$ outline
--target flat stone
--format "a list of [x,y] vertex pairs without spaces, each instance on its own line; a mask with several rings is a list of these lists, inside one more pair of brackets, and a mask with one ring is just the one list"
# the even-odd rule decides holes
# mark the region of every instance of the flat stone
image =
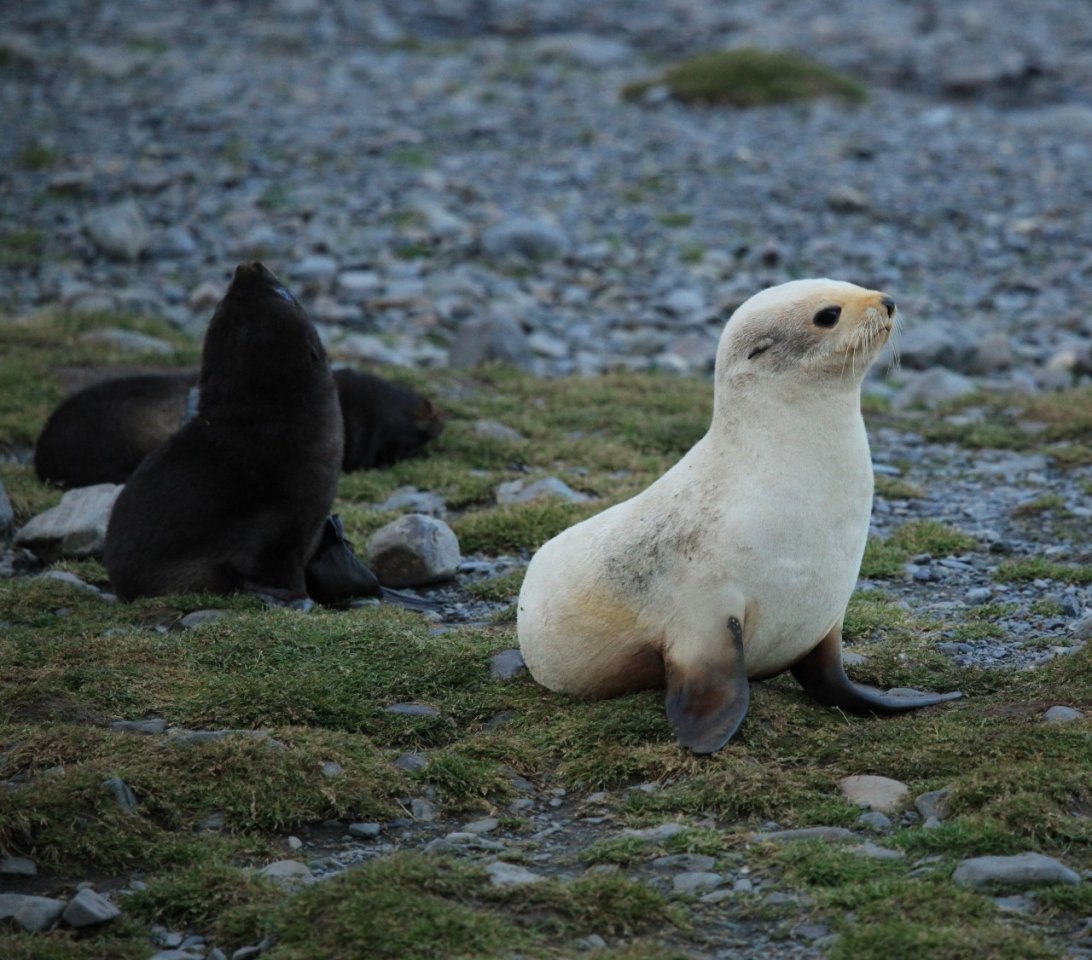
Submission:
[[446,501],[441,495],[426,491],[419,491],[416,487],[409,486],[398,489],[382,503],[378,504],[377,509],[388,511],[410,510],[414,513],[440,517],[446,513]]
[[550,497],[570,502],[584,502],[591,500],[589,496],[574,490],[563,481],[555,477],[546,477],[526,486],[521,480],[508,481],[499,485],[496,490],[497,503],[501,505],[531,502],[538,499]]
[[853,833],[848,828],[825,826],[811,827],[759,832],[752,835],[755,841],[788,842],[799,840],[808,840],[843,841],[853,838]]
[[621,836],[640,840],[651,843],[665,841],[686,831],[687,827],[681,824],[673,822],[668,822],[655,827],[643,828],[626,828],[621,832]]
[[674,892],[681,894],[701,894],[709,892],[719,886],[724,878],[719,873],[704,871],[685,871],[674,876],[672,883]]
[[105,896],[89,888],[82,889],[69,901],[62,914],[62,921],[69,926],[77,929],[105,923],[121,915],[121,909]]
[[460,567],[461,557],[457,537],[448,525],[439,519],[421,514],[407,514],[378,530],[370,541],[367,565],[384,585],[391,587],[417,587],[445,581],[454,577]]
[[428,762],[427,758],[419,754],[413,753],[403,753],[397,757],[394,762],[394,766],[399,769],[409,772],[415,772],[423,769],[427,766]]
[[490,660],[490,674],[493,679],[508,680],[523,672],[526,668],[521,652],[517,649],[506,649],[493,655]]
[[1053,858],[1034,852],[1028,852],[1010,856],[986,856],[963,860],[956,868],[952,876],[952,881],[961,886],[982,887],[992,884],[1021,887],[1051,883],[1073,885],[1081,883],[1080,875]]
[[373,822],[361,822],[348,825],[348,831],[351,836],[364,839],[374,839],[379,836],[381,829],[381,824]]
[[100,484],[71,490],[65,493],[58,505],[36,516],[17,532],[13,545],[29,550],[47,564],[62,557],[80,558],[101,556],[110,514],[122,487],[115,484]]
[[1062,705],[1053,705],[1044,714],[1045,721],[1049,723],[1067,723],[1081,719],[1083,715],[1080,711],[1074,708]]
[[306,864],[295,860],[287,859],[274,862],[260,869],[257,874],[276,881],[285,880],[305,880],[314,878],[311,870]]
[[449,349],[449,365],[458,368],[470,368],[492,362],[504,362],[525,369],[530,369],[533,364],[533,355],[527,334],[516,319],[498,308],[484,316],[469,317],[460,323]]
[[435,717],[440,715],[440,711],[435,707],[428,704],[407,702],[391,704],[384,708],[388,712],[404,716],[423,717]]
[[892,828],[892,821],[883,813],[879,811],[870,811],[860,815],[857,820],[858,824],[876,832],[889,832]]
[[885,813],[896,812],[902,805],[909,791],[907,785],[887,777],[872,775],[858,775],[845,778],[838,783],[847,801]]
[[27,858],[16,856],[8,856],[0,861],[0,875],[33,877],[37,875],[38,871],[35,863]]
[[480,419],[473,422],[472,429],[476,436],[492,439],[515,442],[523,441],[527,438],[516,429],[492,420]]
[[519,865],[499,861],[487,865],[485,869],[490,878],[491,883],[498,887],[505,887],[525,885],[539,882],[544,879],[541,875],[535,873]]
[[337,777],[344,774],[344,767],[335,761],[324,761],[320,769],[322,776],[329,778]]
[[412,798],[410,802],[410,812],[412,817],[416,820],[424,822],[431,822],[437,819],[438,813],[436,806],[429,800],[425,798]]
[[895,860],[904,859],[905,855],[902,851],[881,846],[870,841],[866,841],[862,844],[846,848],[848,853],[865,858]]
[[491,832],[499,827],[499,821],[494,818],[486,818],[468,823],[462,827],[462,831],[470,834],[477,835]]
[[222,609],[205,609],[191,612],[183,616],[178,622],[178,626],[182,629],[188,630],[197,628],[209,623],[213,623],[221,620],[228,615],[229,611]]

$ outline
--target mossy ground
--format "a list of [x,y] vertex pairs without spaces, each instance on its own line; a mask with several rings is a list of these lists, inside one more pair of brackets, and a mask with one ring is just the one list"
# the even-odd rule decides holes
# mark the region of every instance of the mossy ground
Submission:
[[651,87],[662,83],[674,98],[684,102],[707,105],[724,104],[739,107],[754,107],[826,97],[854,103],[866,99],[868,90],[860,83],[828,67],[795,53],[748,48],[700,54],[667,68],[659,79],[630,84],[622,92],[628,98],[637,98]]
[[[964,690],[963,701],[890,720],[851,717],[808,700],[788,676],[754,685],[751,710],[736,740],[713,758],[685,755],[673,745],[659,693],[644,693],[591,704],[549,693],[524,676],[502,683],[489,678],[489,657],[515,643],[513,624],[438,632],[426,618],[389,606],[311,613],[266,609],[252,597],[177,596],[119,606],[60,582],[19,578],[0,582],[0,779],[16,785],[0,796],[0,852],[30,856],[43,871],[35,890],[64,893],[89,876],[108,888],[141,876],[148,886],[125,900],[123,920],[85,936],[0,933],[0,956],[16,958],[146,958],[151,923],[203,934],[227,950],[270,936],[273,958],[570,956],[577,938],[596,932],[612,944],[598,956],[677,958],[714,944],[724,922],[747,922],[780,937],[805,920],[827,923],[839,936],[831,955],[870,959],[918,953],[936,958],[1057,956],[1061,932],[1089,912],[1087,889],[1041,891],[1030,916],[1013,924],[984,895],[955,889],[948,877],[960,857],[1035,849],[1092,869],[1092,743],[1087,722],[1043,724],[1044,706],[1062,702],[1092,713],[1092,648],[1022,673],[959,670],[932,648],[941,629],[986,625],[981,607],[954,624],[921,623],[880,590],[857,593],[846,618],[846,638],[869,658],[855,678],[879,685]],[[473,374],[438,374],[421,383],[451,413],[448,429],[426,456],[385,470],[344,477],[337,506],[357,542],[391,516],[370,506],[406,483],[446,495],[465,551],[524,556],[562,527],[644,487],[703,434],[711,407],[709,385],[688,379],[631,375],[547,382],[498,368]],[[285,857],[284,836],[327,821],[384,820],[405,814],[404,798],[430,793],[450,825],[484,811],[502,814],[515,792],[514,773],[539,789],[564,788],[570,818],[584,817],[586,795],[603,789],[599,825],[575,823],[555,878],[511,892],[494,889],[479,866],[406,849],[296,893],[277,887],[246,868]],[[839,798],[837,780],[861,772],[903,779],[914,793],[949,786],[951,814],[940,830],[904,829],[890,842],[908,855],[898,863],[865,861],[835,846],[754,844],[749,835],[766,819],[788,826],[853,823],[858,812]],[[133,362],[78,339],[89,321],[50,318],[6,329],[0,373],[0,449],[25,453],[62,391],[52,372],[63,365]],[[726,871],[745,865],[764,886],[804,894],[801,905],[771,908],[758,896],[708,904],[673,902],[632,875],[582,875],[587,864],[619,863],[637,875],[657,853],[708,853]],[[974,552],[982,547],[954,528],[924,520],[870,546],[870,576],[898,578],[909,555]],[[494,507],[492,491],[501,480],[549,474],[597,498],[592,504]],[[111,720],[163,716],[174,728],[251,730],[206,743],[112,731]],[[0,471],[21,520],[58,498],[15,459]],[[618,838],[618,830],[671,819],[688,825],[688,831],[658,846]],[[478,596],[504,603],[518,592],[521,569],[472,587]],[[480,417],[501,420],[526,440],[482,439],[471,424]],[[185,632],[176,627],[184,612],[211,607],[226,611],[222,619]],[[138,797],[135,812],[122,812],[103,781],[122,778]],[[437,717],[402,717],[383,708],[401,700],[429,703]],[[409,774],[393,764],[407,750],[428,752],[429,766]],[[1068,431],[1061,401],[1051,406],[1051,449]],[[90,582],[106,583],[101,564],[62,564]],[[1006,578],[1046,576],[1042,567],[1002,566]],[[1048,575],[1080,582],[1086,568],[1072,565]],[[531,824],[509,816],[504,822],[517,836],[532,834]],[[1076,391],[1067,406],[1081,416],[1086,394]],[[531,855],[542,848],[529,839],[511,847]],[[342,773],[322,775],[331,760]]]

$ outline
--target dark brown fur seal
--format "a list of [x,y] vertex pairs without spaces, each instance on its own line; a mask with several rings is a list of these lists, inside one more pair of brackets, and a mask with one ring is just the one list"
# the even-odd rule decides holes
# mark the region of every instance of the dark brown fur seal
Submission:
[[[41,481],[68,488],[105,483],[124,483],[146,456],[183,425],[188,393],[198,382],[198,371],[188,370],[175,373],[153,373],[115,378],[87,386],[65,399],[52,413],[37,440],[34,459],[35,471]],[[364,372],[341,368],[334,372],[344,423],[344,451],[342,469],[346,472],[385,466],[411,456],[442,432],[445,420],[432,402],[413,389]]]
[[285,603],[307,600],[305,568],[318,549],[338,482],[343,440],[341,416],[335,386],[322,344],[306,312],[268,269],[255,262],[239,266],[213,317],[204,344],[199,382],[200,402],[195,416],[141,462],[118,497],[107,531],[104,559],[112,584],[122,600],[171,593],[253,591]]

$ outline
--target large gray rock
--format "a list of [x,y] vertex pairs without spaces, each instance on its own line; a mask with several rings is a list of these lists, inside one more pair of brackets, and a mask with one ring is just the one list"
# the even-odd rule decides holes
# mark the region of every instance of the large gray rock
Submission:
[[457,571],[462,560],[457,538],[449,526],[441,520],[420,514],[408,514],[379,529],[373,537],[369,547],[368,564],[382,584],[391,587],[423,586],[451,579]]
[[489,257],[500,258],[518,256],[533,260],[552,259],[567,254],[571,243],[565,232],[555,225],[534,218],[519,217],[493,225],[484,232],[481,241],[483,250]]
[[913,376],[893,399],[892,405],[895,410],[904,410],[920,406],[929,410],[945,402],[973,392],[977,387],[972,380],[962,374],[943,367],[937,367]]
[[151,232],[147,222],[138,204],[131,200],[92,211],[85,219],[85,228],[94,245],[109,257],[119,260],[134,261],[140,257],[150,242]]
[[58,505],[31,519],[15,536],[14,545],[27,549],[47,563],[63,557],[81,558],[101,556],[111,511],[122,487],[114,484],[100,484],[93,486],[73,489],[65,493]]
[[106,897],[92,889],[82,889],[69,901],[62,914],[62,921],[69,926],[77,929],[105,923],[121,915],[119,907]]
[[1057,860],[1035,852],[1007,856],[985,856],[963,860],[956,868],[952,876],[952,881],[961,886],[982,887],[991,884],[1026,887],[1031,885],[1052,883],[1074,885],[1081,883],[1080,876]]
[[28,932],[38,933],[47,931],[55,925],[64,911],[66,904],[64,900],[38,896],[7,893],[0,893],[0,921],[12,919]]
[[452,367],[469,368],[492,362],[507,363],[526,369],[532,367],[533,353],[527,336],[518,321],[506,312],[496,310],[487,316],[468,318],[461,323],[449,348],[449,362]]
[[961,371],[967,370],[974,359],[977,346],[973,338],[951,324],[940,321],[934,321],[911,328],[899,339],[896,345],[903,366],[908,369],[924,370],[937,366],[942,366]]

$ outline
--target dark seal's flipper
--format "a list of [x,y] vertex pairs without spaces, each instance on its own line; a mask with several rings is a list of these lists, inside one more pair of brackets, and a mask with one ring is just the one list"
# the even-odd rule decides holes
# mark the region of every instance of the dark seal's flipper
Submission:
[[377,578],[359,559],[344,534],[344,528],[339,516],[335,514],[327,517],[318,547],[305,569],[306,584],[309,595],[320,604],[332,604],[360,597],[379,596],[380,590]]
[[738,619],[731,617],[728,622],[729,642],[721,642],[698,662],[680,662],[669,654],[665,655],[666,687],[665,707],[668,719],[676,733],[679,745],[698,753],[712,753],[722,748],[737,731],[749,708],[749,684],[744,656],[742,627]]
[[898,694],[855,683],[845,674],[841,657],[841,625],[840,623],[823,638],[818,645],[790,668],[793,675],[809,695],[825,705],[839,707],[855,714],[895,714],[959,698],[962,694],[957,691],[943,694],[915,693]]

